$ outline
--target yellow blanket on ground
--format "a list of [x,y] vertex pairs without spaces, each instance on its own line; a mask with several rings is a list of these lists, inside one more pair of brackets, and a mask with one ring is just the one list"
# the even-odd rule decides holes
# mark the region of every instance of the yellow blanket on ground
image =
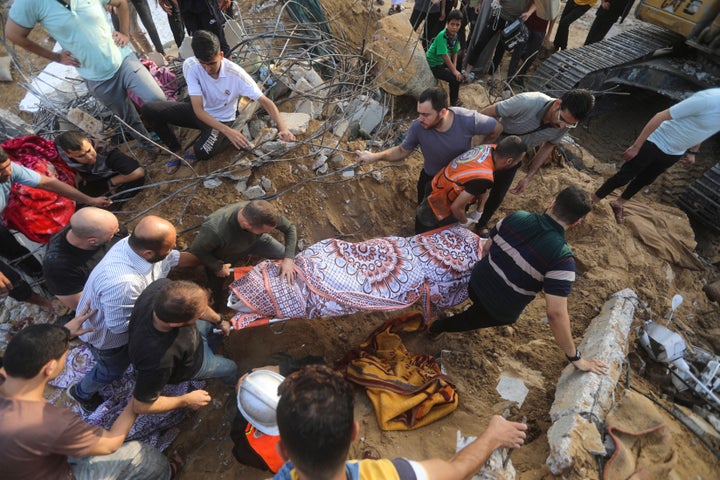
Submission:
[[432,356],[425,354],[415,355],[408,352],[398,333],[419,331],[423,325],[423,315],[413,313],[390,319],[372,333],[359,349],[350,353],[346,374],[349,380],[365,387],[374,408],[381,430],[411,430],[428,424],[447,415],[456,409],[458,404],[458,396],[454,386],[445,375],[441,375],[440,366]]

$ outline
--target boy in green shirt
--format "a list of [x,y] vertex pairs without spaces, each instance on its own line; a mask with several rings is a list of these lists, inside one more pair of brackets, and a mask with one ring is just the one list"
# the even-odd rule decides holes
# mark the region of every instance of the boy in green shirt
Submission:
[[454,106],[459,106],[458,101],[460,83],[463,77],[461,72],[457,69],[456,64],[458,53],[460,49],[460,43],[458,37],[458,33],[462,24],[462,13],[458,10],[453,10],[448,15],[445,28],[437,35],[428,49],[426,55],[428,63],[435,78],[449,82],[450,103]]

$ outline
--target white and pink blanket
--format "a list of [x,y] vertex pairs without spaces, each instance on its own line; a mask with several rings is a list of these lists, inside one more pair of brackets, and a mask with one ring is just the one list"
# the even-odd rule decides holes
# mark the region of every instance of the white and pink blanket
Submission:
[[279,320],[338,316],[367,311],[397,311],[420,301],[426,318],[440,311],[458,304],[467,299],[467,291],[471,270],[482,254],[482,239],[469,230],[456,225],[410,237],[383,237],[355,243],[334,239],[323,240],[309,247],[295,257],[296,281],[292,286],[282,282],[279,276],[279,260],[263,261],[231,284],[228,305],[239,311],[232,320],[236,329],[264,325]]

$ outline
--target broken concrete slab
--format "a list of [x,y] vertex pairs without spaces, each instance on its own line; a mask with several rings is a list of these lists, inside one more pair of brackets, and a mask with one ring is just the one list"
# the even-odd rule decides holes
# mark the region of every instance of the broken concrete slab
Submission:
[[323,106],[321,103],[317,102],[307,99],[301,99],[297,104],[295,109],[297,113],[304,113],[308,115],[314,119],[319,119],[322,115]]
[[346,108],[349,117],[348,119],[350,123],[358,120],[360,130],[365,132],[370,133],[381,123],[387,111],[380,103],[365,95],[360,95],[359,97],[352,100]]
[[585,358],[599,358],[609,365],[609,376],[578,371],[570,364],[563,371],[557,385],[555,399],[549,413],[554,424],[548,432],[548,439],[550,446],[550,454],[546,462],[553,474],[560,475],[573,468],[576,463],[592,462],[592,455],[605,451],[600,441],[600,432],[594,424],[589,424],[584,418],[591,418],[601,424],[613,405],[613,393],[620,374],[627,350],[629,333],[638,299],[635,293],[628,288],[612,295],[603,307],[599,315],[590,323],[578,348]]
[[281,112],[280,114],[285,122],[290,132],[291,132],[295,135],[302,134],[306,133],[309,123],[310,119],[310,115],[306,113],[293,113]]
[[265,195],[266,193],[261,186],[257,185],[253,185],[255,186],[248,187],[244,192],[245,196],[249,199],[254,199],[259,198]]
[[[514,480],[516,477],[516,472],[510,460],[503,466],[507,449],[500,449],[494,450],[479,472],[472,477],[471,480]],[[460,430],[458,430],[456,441],[456,453],[463,449],[478,438],[474,436],[463,436]]]
[[500,394],[501,398],[517,403],[518,407],[521,407],[529,391],[522,380],[504,375],[503,375],[498,383],[496,387],[497,392]]
[[0,109],[0,130],[9,138],[13,138],[34,135],[36,133],[31,130],[26,122],[16,115],[8,110],[4,109]]

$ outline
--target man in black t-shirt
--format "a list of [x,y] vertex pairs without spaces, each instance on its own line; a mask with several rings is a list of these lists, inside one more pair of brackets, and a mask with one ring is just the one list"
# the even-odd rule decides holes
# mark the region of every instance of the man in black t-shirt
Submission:
[[176,384],[187,380],[217,378],[233,387],[238,378],[237,366],[233,361],[214,354],[207,344],[207,337],[213,323],[220,326],[225,334],[229,333],[229,323],[208,306],[208,293],[194,282],[160,279],[149,285],[137,299],[129,323],[129,356],[136,372],[136,384],[133,394],[136,413],[160,413],[183,407],[188,407],[197,410],[211,401],[210,395],[205,390],[197,390],[178,397],[162,397],[162,391],[166,384]]
[[[101,195],[107,193],[114,194],[142,186],[145,181],[145,172],[138,162],[116,148],[112,148],[105,143],[88,138],[79,131],[68,131],[63,133],[55,139],[55,145],[59,155],[63,161],[78,172],[80,178],[76,178],[76,187],[85,194],[92,196]],[[140,191],[136,190],[114,198],[114,204],[123,205],[118,200],[131,198]]]
[[115,243],[128,234],[126,228],[120,228],[117,218],[110,212],[94,207],[86,207],[79,210],[71,217],[69,225],[51,237],[43,261],[43,272],[48,290],[66,306],[72,310],[76,310],[86,282],[92,270]]

